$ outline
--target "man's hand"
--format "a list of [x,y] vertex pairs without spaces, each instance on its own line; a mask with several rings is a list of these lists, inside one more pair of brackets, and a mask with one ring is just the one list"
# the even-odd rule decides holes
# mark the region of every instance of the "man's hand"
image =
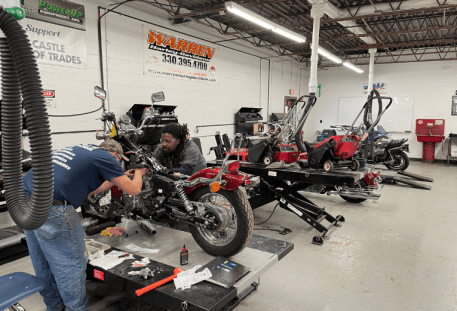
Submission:
[[142,176],[146,175],[149,171],[149,169],[145,168],[137,168],[136,170],[135,168],[135,173],[138,171],[141,175]]
[[136,156],[136,161],[139,161],[139,158],[138,153],[137,153],[133,151],[128,151],[124,153],[127,154],[135,154]]
[[125,172],[126,177],[127,176],[130,177],[134,176],[135,172],[135,169],[131,169]]
[[146,174],[150,171],[146,168],[137,168],[135,169],[131,169],[125,172],[125,175],[129,177],[135,176],[136,171],[138,171],[141,176],[147,175]]

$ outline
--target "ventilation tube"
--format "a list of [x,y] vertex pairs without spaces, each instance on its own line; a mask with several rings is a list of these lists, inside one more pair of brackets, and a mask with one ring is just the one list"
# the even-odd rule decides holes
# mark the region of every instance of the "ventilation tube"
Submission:
[[378,91],[373,89],[371,92],[365,105],[365,109],[364,113],[363,122],[366,127],[366,129],[369,129],[372,125],[373,121],[372,114],[372,103],[375,98],[378,100],[378,115],[376,118],[381,114],[383,109],[382,104],[382,100]]
[[[5,195],[8,209],[15,223],[24,230],[35,230],[46,222],[51,211],[54,188],[54,178],[50,129],[39,73],[33,51],[24,29],[4,8],[0,6],[0,28],[7,38],[0,38],[2,100],[2,111],[3,171]],[[32,156],[33,180],[33,188],[30,208],[27,203],[22,184],[22,167],[20,163],[22,155],[21,146],[22,112],[21,101],[21,89],[24,108],[26,112]]]

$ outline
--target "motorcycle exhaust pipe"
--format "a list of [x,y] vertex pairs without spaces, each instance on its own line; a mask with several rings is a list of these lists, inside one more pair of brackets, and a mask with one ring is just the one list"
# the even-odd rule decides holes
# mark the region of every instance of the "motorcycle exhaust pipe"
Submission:
[[327,195],[333,195],[331,194],[337,195],[341,195],[352,198],[368,199],[377,200],[381,197],[380,196],[379,194],[368,194],[370,195],[364,194],[348,193],[336,191],[332,190],[327,192]]
[[145,220],[140,220],[138,222],[140,226],[141,227],[147,232],[151,235],[155,235],[156,233],[156,231],[152,224],[149,221]]
[[164,215],[166,214],[166,210],[164,209],[160,209],[152,213],[152,216],[155,218],[159,218]]

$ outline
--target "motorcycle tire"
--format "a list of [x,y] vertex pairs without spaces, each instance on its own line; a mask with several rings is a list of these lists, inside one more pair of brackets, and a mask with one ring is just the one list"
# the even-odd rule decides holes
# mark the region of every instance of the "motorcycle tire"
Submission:
[[[407,169],[410,163],[409,157],[408,156],[405,152],[401,151],[398,154],[394,155],[395,159],[395,163],[393,164],[387,164],[385,165],[388,169],[404,171]],[[399,163],[396,162],[398,161]]]
[[[342,195],[340,195],[341,198],[350,203],[361,203],[367,200],[368,199],[360,198],[355,198],[349,197]],[[356,188],[363,188],[367,187],[366,183],[363,180],[358,180],[354,186]]]
[[222,256],[227,257],[232,256],[242,251],[247,246],[251,239],[253,231],[254,221],[254,216],[247,197],[238,188],[234,191],[229,191],[221,189],[216,193],[212,193],[208,187],[200,187],[191,194],[190,199],[193,201],[213,203],[210,198],[214,195],[222,197],[230,204],[234,211],[235,218],[233,219],[236,223],[236,227],[235,232],[231,239],[225,243],[218,241],[218,238],[213,236],[213,231],[190,225],[189,226],[190,231],[194,239],[201,248],[208,253],[214,256]]

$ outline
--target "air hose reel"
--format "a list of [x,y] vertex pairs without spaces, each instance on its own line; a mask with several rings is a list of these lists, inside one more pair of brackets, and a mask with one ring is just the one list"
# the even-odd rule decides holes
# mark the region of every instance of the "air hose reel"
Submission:
[[[18,6],[6,9],[0,6],[0,30],[4,32],[5,37],[0,38],[0,57],[2,70],[1,77],[2,99],[2,128],[3,175],[5,195],[8,209],[15,223],[20,227],[26,230],[33,230],[39,228],[48,218],[51,211],[54,189],[54,177],[52,155],[51,132],[38,68],[31,45],[24,30],[15,17],[20,17],[21,9],[17,0]],[[30,142],[30,147],[32,155],[33,186],[30,207],[27,203],[22,184],[21,147],[22,113],[22,105],[25,110]],[[13,2],[2,0],[0,4]],[[13,17],[8,11],[16,15]]]

